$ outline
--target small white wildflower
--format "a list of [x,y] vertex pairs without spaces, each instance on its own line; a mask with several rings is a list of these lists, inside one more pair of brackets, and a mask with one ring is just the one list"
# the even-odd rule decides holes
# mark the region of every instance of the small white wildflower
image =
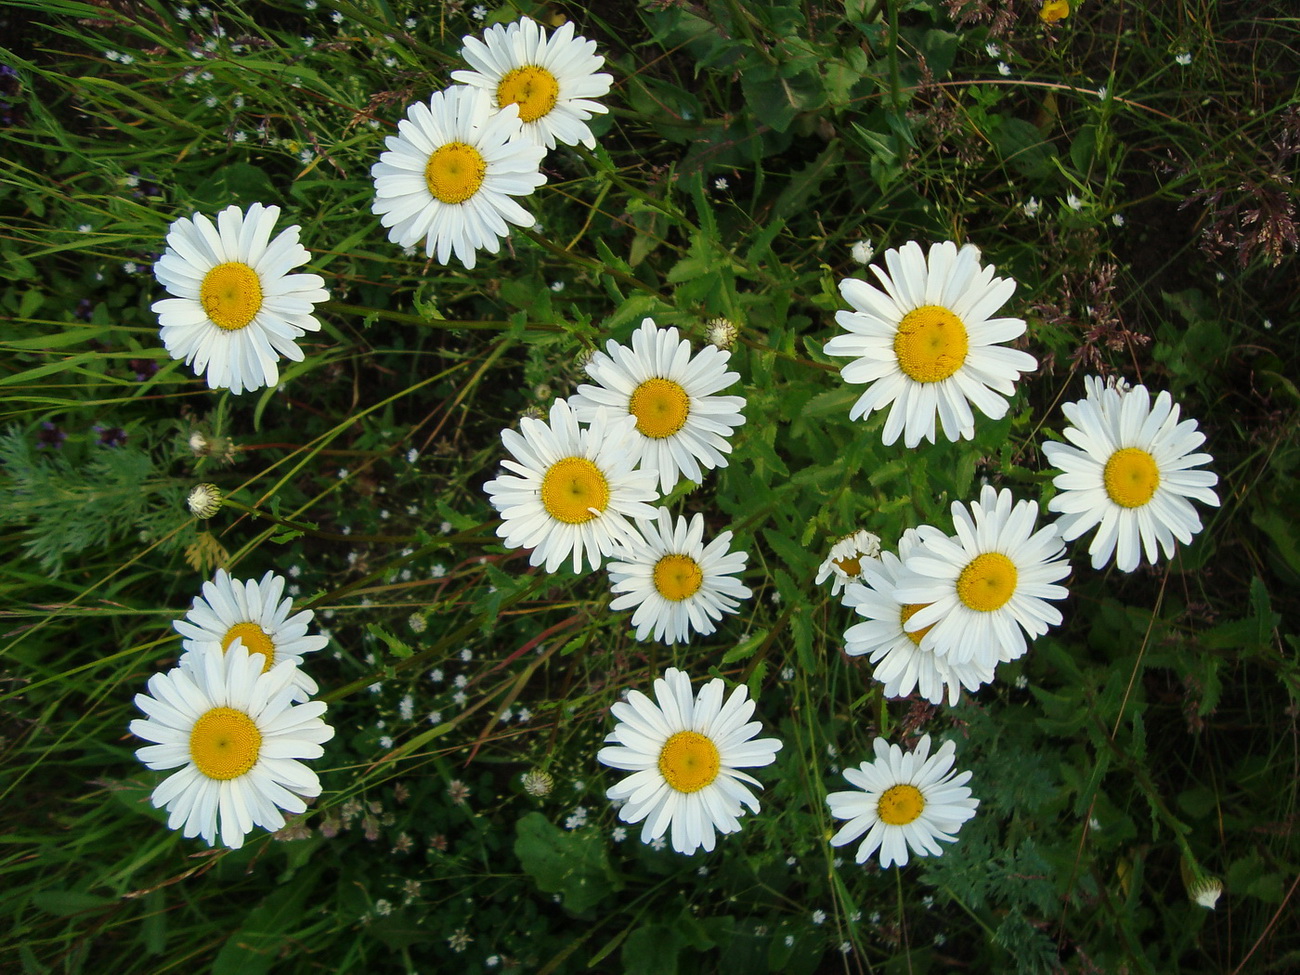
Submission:
[[468,683],[466,676],[462,674],[455,676],[453,683],[456,688],[465,688]]
[[854,243],[851,248],[851,257],[857,264],[866,265],[871,261],[875,253],[873,242],[869,239],[864,238]]
[[812,912],[811,918],[813,925],[822,925],[825,921],[827,917],[824,911],[817,909]]
[[588,813],[585,807],[579,806],[574,809],[572,814],[566,819],[565,824],[566,829],[572,830],[583,827],[587,824]]
[[485,966],[490,968],[495,967],[500,963],[500,957],[494,954],[487,957],[484,962]]
[[397,59],[390,55],[384,57],[382,62],[385,67],[392,68],[397,66]]
[[792,680],[795,674],[794,668],[787,666],[781,672],[781,678],[787,681]]
[[444,671],[440,668],[434,668],[429,675],[431,681],[435,683],[441,683],[444,679]]
[[339,24],[343,23],[344,17],[343,15],[339,10],[335,10],[330,13],[330,18],[334,23]]
[[775,605],[779,605],[781,602],[781,595],[779,591],[773,590],[769,595],[769,600]]
[[851,943],[848,941],[842,941],[839,946],[839,950],[841,954],[846,955],[850,953],[852,949]]
[[611,832],[611,837],[614,842],[623,842],[627,836],[627,830],[622,826],[616,826]]
[[373,694],[376,694],[380,692],[382,688],[382,682],[376,682],[368,686],[368,691]]
[[1097,91],[1097,96],[1100,100],[1105,101],[1109,95],[1107,86],[1101,86]]
[[434,579],[438,579],[444,577],[446,573],[446,570],[444,566],[440,564],[435,564],[430,571],[431,577]]
[[1192,60],[1192,55],[1188,52],[1184,51],[1177,54],[1174,60],[1179,66],[1187,66],[1191,64]]
[[379,738],[379,743],[380,747],[386,750],[391,749],[393,745],[393,739],[389,736],[386,735]]
[[238,144],[246,142],[248,138],[248,134],[241,130],[235,132],[232,138],[234,142]]
[[934,900],[933,896],[928,894],[922,897],[922,903],[924,908],[928,910],[933,908]]
[[453,695],[453,702],[458,706],[463,708],[466,704],[468,699],[467,694],[462,689]]
[[245,104],[245,98],[241,95],[236,95],[232,102],[235,109],[242,109]]
[[565,281],[557,280],[550,284],[550,290],[553,292],[558,293],[563,291],[565,287]]
[[116,62],[123,56],[119,52],[112,50],[108,50],[104,52],[104,57],[108,60]]
[[410,464],[415,464],[419,456],[418,450],[414,448],[410,448],[406,455],[407,462]]
[[462,648],[459,655],[461,661],[466,662],[470,662],[473,658],[473,652],[468,648]]
[[1126,221],[1124,216],[1120,213],[1116,213],[1112,215],[1111,221],[1115,227],[1121,227],[1125,225]]
[[138,272],[139,268],[135,262],[128,261],[122,265],[123,271],[128,274],[134,274]]
[[1005,77],[1011,75],[1012,71],[1011,67],[1004,62],[998,62],[997,67],[999,74]]
[[936,947],[942,947],[946,942],[946,937],[941,933],[936,933],[933,942]]
[[478,4],[473,7],[470,12],[472,18],[477,21],[481,21],[485,19],[488,13],[487,9],[483,4]]
[[784,939],[784,944],[788,947],[793,946],[794,942],[794,935],[786,935]]
[[336,475],[340,479],[344,479],[348,476],[349,472],[347,468],[339,468]]
[[314,152],[308,148],[304,148],[299,154],[300,163],[306,164],[310,163],[315,157]]
[[729,187],[729,183],[727,179],[723,177],[718,177],[714,182],[715,189],[719,191],[726,191]]
[[999,58],[1001,54],[1000,48],[996,43],[990,42],[985,45],[986,54],[991,58]]
[[304,7],[306,10],[311,11],[316,9],[318,5],[317,0],[305,0]]
[[450,534],[453,528],[452,524],[448,521],[443,520],[440,524],[439,529],[442,534]]
[[1082,199],[1077,195],[1073,193],[1069,193],[1067,196],[1065,201],[1067,206],[1072,210],[1077,211],[1081,209],[1082,205]]
[[292,583],[286,589],[286,593],[290,596],[296,596],[300,594],[301,588],[297,583]]
[[532,713],[527,707],[520,707],[516,714],[516,721],[519,723],[525,723],[531,719]]
[[377,899],[374,905],[374,911],[376,915],[382,916],[386,916],[390,914],[392,910],[392,905],[387,899]]
[[661,835],[652,840],[649,845],[654,851],[661,851],[666,847],[667,843],[665,837]]
[[404,27],[408,30],[414,30],[418,25],[417,18],[411,17],[404,20]]
[[442,723],[442,715],[440,711],[435,710],[430,712],[427,717],[428,722],[435,725]]
[[89,223],[79,225],[77,229],[79,233],[88,233],[92,231],[92,227]]
[[402,719],[408,721],[412,719],[413,715],[414,699],[411,694],[406,694],[399,700],[399,714]]
[[187,7],[179,7],[175,9],[175,15],[177,19],[183,22],[189,21],[191,19],[192,13]]
[[797,858],[793,856],[789,856],[786,860],[787,866],[795,866],[798,862]]
[[1028,686],[1028,680],[1027,675],[1021,674],[1016,677],[1015,682],[1015,688],[1022,690]]

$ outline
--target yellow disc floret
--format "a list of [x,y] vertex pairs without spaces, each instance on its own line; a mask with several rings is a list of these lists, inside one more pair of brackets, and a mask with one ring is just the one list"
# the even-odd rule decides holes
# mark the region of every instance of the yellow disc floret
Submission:
[[252,719],[242,711],[227,707],[217,707],[206,712],[196,720],[190,735],[190,755],[195,765],[202,774],[211,779],[230,780],[244,775],[257,763],[262,736]]
[[483,184],[486,172],[486,161],[476,148],[461,142],[451,142],[440,147],[431,154],[425,168],[425,177],[428,188],[433,197],[446,204],[460,204],[474,196]]
[[609,485],[604,475],[592,461],[581,457],[567,457],[551,465],[544,476],[540,492],[543,508],[555,519],[570,524],[583,524],[599,516],[606,508],[610,499]]
[[952,376],[962,367],[968,352],[968,332],[962,320],[950,310],[941,306],[930,305],[920,307],[908,313],[900,322],[894,344],[894,351],[902,372],[918,383],[939,382]]
[[916,613],[931,604],[906,604],[901,607],[900,616],[900,623],[903,627],[906,634],[915,645],[920,645],[925,634],[929,632],[935,624],[923,627],[915,631],[907,631],[906,626],[907,621]]
[[1147,452],[1138,448],[1122,448],[1111,455],[1104,468],[1104,484],[1107,495],[1117,504],[1126,508],[1136,508],[1147,504],[1155,494],[1160,484],[1160,473],[1154,458]]
[[662,557],[656,562],[653,572],[653,580],[656,590],[665,598],[672,601],[679,601],[689,598],[699,590],[703,581],[703,574],[700,565],[690,556],[679,554],[671,554]]
[[855,556],[832,560],[833,565],[837,567],[847,576],[851,578],[855,578],[859,577],[861,573],[860,556]]
[[497,88],[497,101],[499,106],[517,104],[519,108],[519,119],[525,123],[533,122],[550,113],[555,107],[559,93],[559,83],[553,74],[545,68],[534,65],[526,65],[512,70],[503,76]]
[[275,645],[273,641],[258,624],[251,622],[241,622],[230,627],[222,640],[222,651],[227,651],[235,640],[239,639],[250,654],[261,654],[264,658],[263,672],[268,671],[274,663],[275,653]]
[[892,826],[903,826],[916,820],[922,813],[926,804],[923,795],[915,785],[901,784],[890,788],[881,795],[878,804],[878,814],[882,822]]
[[720,768],[720,754],[716,746],[707,736],[691,731],[681,731],[671,736],[664,745],[659,756],[658,767],[667,784],[681,793],[694,793],[706,787],[717,778]]
[[636,428],[647,437],[658,439],[670,437],[680,431],[685,424],[690,413],[690,397],[681,385],[671,380],[660,378],[651,378],[641,383],[632,394],[629,404],[629,412],[637,418]]
[[224,330],[235,331],[245,328],[253,319],[263,304],[263,294],[259,277],[255,270],[248,265],[240,262],[227,262],[215,266],[205,275],[200,288],[200,301],[210,320]]
[[1002,607],[1014,594],[1018,579],[1018,572],[1014,563],[1006,556],[999,553],[983,553],[972,560],[962,571],[956,583],[957,594],[963,603],[972,610],[983,612],[992,612]]

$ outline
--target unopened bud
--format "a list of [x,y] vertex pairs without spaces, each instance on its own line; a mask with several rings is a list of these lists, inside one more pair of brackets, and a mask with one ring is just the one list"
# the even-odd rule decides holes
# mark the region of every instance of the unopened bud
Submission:
[[187,505],[191,513],[198,518],[208,519],[217,513],[224,501],[223,495],[216,485],[209,483],[200,483],[191,489],[187,498]]
[[540,769],[532,769],[522,775],[522,783],[525,793],[535,797],[543,797],[549,794],[554,786],[554,779],[550,774]]
[[725,351],[732,349],[739,335],[739,329],[737,325],[726,318],[719,317],[712,319],[708,323],[708,341],[716,347]]

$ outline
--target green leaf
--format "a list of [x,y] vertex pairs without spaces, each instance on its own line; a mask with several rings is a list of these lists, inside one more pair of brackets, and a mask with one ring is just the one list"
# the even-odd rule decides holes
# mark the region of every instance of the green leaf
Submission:
[[32,896],[32,903],[41,910],[57,916],[70,916],[111,906],[118,902],[114,899],[71,890],[45,890],[35,892]]
[[516,825],[515,853],[524,869],[544,893],[561,893],[563,907],[578,914],[588,913],[622,886],[622,882],[610,867],[603,836],[595,830],[562,830],[537,811],[521,818]]

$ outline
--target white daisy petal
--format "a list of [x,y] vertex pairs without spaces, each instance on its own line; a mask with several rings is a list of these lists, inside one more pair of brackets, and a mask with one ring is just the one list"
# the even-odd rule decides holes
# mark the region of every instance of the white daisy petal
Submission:
[[943,853],[938,841],[953,843],[959,826],[974,816],[979,803],[964,784],[970,777],[971,772],[953,773],[949,771],[955,759],[955,745],[946,741],[934,755],[926,758],[931,740],[926,734],[913,753],[904,754],[900,748],[877,738],[874,743],[875,762],[863,762],[859,769],[845,769],[845,777],[858,791],[829,793],[826,800],[833,818],[849,820],[830,840],[833,847],[850,844],[866,833],[854,859],[861,864],[879,849],[881,866],[906,865],[910,851],[918,856],[937,856]]
[[510,548],[533,548],[530,564],[544,564],[550,573],[571,557],[574,572],[581,572],[584,562],[594,569],[635,531],[628,519],[653,519],[657,513],[647,502],[657,501],[654,473],[632,470],[634,460],[625,445],[634,420],[628,416],[611,418],[602,407],[589,429],[581,429],[567,401],[559,398],[552,406],[548,424],[527,418],[521,422],[519,434],[503,431],[503,443],[516,459],[503,463],[511,473],[504,473],[483,486],[503,520],[496,532]]
[[739,379],[737,373],[724,371],[731,354],[708,345],[692,358],[690,343],[680,337],[676,327],[661,329],[648,317],[633,334],[631,349],[609,340],[606,353],[596,352],[586,370],[598,385],[582,384],[570,401],[579,420],[590,423],[599,408],[609,408],[612,414],[636,418],[628,443],[638,467],[656,472],[662,495],[670,492],[682,477],[698,482],[702,469],[726,467],[731,447],[727,437],[744,422],[742,397],[714,395]]
[[1043,448],[1049,463],[1063,471],[1052,481],[1059,492],[1048,505],[1049,509],[1062,515],[1058,522],[1063,539],[1073,540],[1094,527],[1098,529],[1089,546],[1093,569],[1101,569],[1114,557],[1116,568],[1130,573],[1144,560],[1154,565],[1161,549],[1168,558],[1175,553],[1175,539],[1186,545],[1203,526],[1189,499],[1216,506],[1220,503],[1212,488],[1219,480],[1213,472],[1189,469],[1212,461],[1210,454],[1193,452],[1205,441],[1194,420],[1179,421],[1179,409],[1167,392],[1161,392],[1153,403],[1145,386],[1129,387],[1123,380],[1107,382],[1098,377],[1085,378],[1086,399],[1062,406],[1071,424],[1062,433],[1070,443],[1046,443]]
[[596,760],[613,768],[636,770],[606,791],[610,800],[624,800],[618,816],[625,823],[645,822],[640,836],[645,844],[660,838],[671,826],[673,850],[690,855],[698,849],[713,850],[717,835],[738,832],[745,807],[756,813],[760,804],[742,783],[760,784],[735,766],[754,767],[770,765],[783,744],[775,739],[754,739],[762,724],[747,720],[754,710],[746,688],[740,684],[724,702],[722,680],[715,678],[704,685],[697,696],[692,694],[689,676],[671,667],[654,685],[658,706],[640,691],[630,691],[627,705],[617,704],[610,710],[621,722],[605,740],[625,742],[625,747],[601,748]]
[[426,254],[446,265],[453,251],[464,266],[473,269],[477,249],[496,254],[511,224],[528,227],[535,221],[512,197],[529,195],[547,179],[539,167],[546,150],[521,136],[518,108],[510,104],[498,112],[485,91],[456,84],[432,95],[428,104],[414,103],[399,126],[399,135],[386,140],[387,149],[370,171],[376,189],[372,210],[389,230],[389,239],[403,248],[425,240]]
[[[284,696],[293,664],[285,661],[269,672],[263,671],[263,655],[249,653],[237,637],[223,653],[219,645],[196,652],[200,658],[149,679],[152,698],[139,694],[135,701],[149,717],[131,722],[132,731],[147,740],[184,743],[141,747],[136,754],[151,768],[159,767],[153,748],[174,749],[182,768],[159,784],[151,797],[155,807],[169,810],[168,828],[181,829],[185,837],[202,836],[211,846],[219,839],[229,848],[239,848],[254,825],[276,830],[285,822],[275,806],[297,813],[305,808],[301,798],[320,794],[316,775],[296,761],[287,763],[275,755],[320,755],[320,744],[333,737],[333,729],[322,721],[323,703],[294,705]],[[184,700],[196,706],[184,712],[157,705],[160,699]]]
[[173,297],[155,302],[151,307],[159,316],[160,338],[173,359],[182,359],[207,381],[209,388],[227,388],[236,394],[278,383],[277,353],[300,362],[304,355],[292,342],[306,330],[317,331],[321,325],[311,315],[314,305],[330,297],[318,275],[286,273],[310,260],[309,252],[298,243],[299,226],[292,226],[267,243],[280,208],[253,203],[246,214],[235,204],[218,213],[217,228],[202,214],[176,220],[168,231],[166,252],[155,265],[155,277]]
[[1010,395],[1021,374],[1036,368],[1036,360],[1028,354],[993,344],[1023,335],[1026,325],[1019,319],[991,317],[1016,288],[1012,280],[993,277],[993,268],[980,268],[978,249],[968,244],[958,250],[952,241],[933,244],[927,257],[914,240],[882,254],[887,270],[871,266],[883,289],[850,278],[840,282],[841,295],[855,310],[837,312],[835,321],[849,332],[832,338],[823,349],[829,355],[854,357],[840,372],[845,382],[869,385],[849,413],[854,420],[880,409],[890,408],[881,437],[887,446],[903,436],[906,447],[916,447],[922,439],[935,442],[936,423],[950,441],[974,437],[974,418],[969,403],[994,420],[1005,414],[1008,405],[999,395]]

